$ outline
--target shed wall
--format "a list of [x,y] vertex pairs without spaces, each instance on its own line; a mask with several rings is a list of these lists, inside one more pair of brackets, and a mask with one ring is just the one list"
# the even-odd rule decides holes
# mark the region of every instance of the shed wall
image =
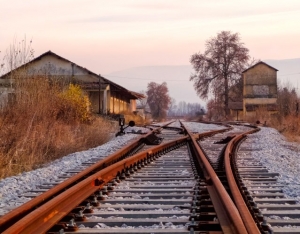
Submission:
[[264,64],[259,64],[243,73],[243,80],[244,84],[243,89],[243,108],[245,117],[251,115],[246,109],[246,105],[251,104],[259,105],[263,106],[270,105],[277,105],[277,71],[268,66]]

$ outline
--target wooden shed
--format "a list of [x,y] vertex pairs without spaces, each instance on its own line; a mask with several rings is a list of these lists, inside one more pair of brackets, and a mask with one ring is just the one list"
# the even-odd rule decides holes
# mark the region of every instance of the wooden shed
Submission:
[[278,70],[271,66],[261,61],[260,61],[242,72],[243,82],[243,112],[245,117],[249,116],[253,116],[258,108],[262,108],[274,114],[277,110],[277,72]]
[[50,51],[49,51],[37,57],[28,63],[0,77],[0,85],[2,84],[2,87],[0,91],[0,99],[5,100],[5,95],[14,92],[8,89],[4,84],[13,82],[12,78],[14,72],[22,69],[29,75],[39,75],[55,77],[62,80],[67,84],[72,83],[79,84],[88,95],[92,105],[92,109],[94,112],[103,114],[112,113],[116,114],[127,111],[131,112],[136,110],[136,99],[143,98],[143,95],[129,90],[105,78],[99,74],[97,74],[62,57]]

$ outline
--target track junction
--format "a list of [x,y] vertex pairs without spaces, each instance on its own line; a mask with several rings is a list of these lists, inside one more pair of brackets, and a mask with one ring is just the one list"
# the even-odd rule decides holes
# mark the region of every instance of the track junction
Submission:
[[[90,162],[61,176],[57,184],[46,184],[35,190],[23,195],[31,199],[26,203],[0,218],[0,229],[5,233],[165,233],[291,233],[283,228],[271,229],[268,223],[272,222],[267,216],[274,214],[286,214],[291,213],[291,217],[297,217],[297,212],[290,212],[299,208],[295,201],[285,198],[276,182],[277,173],[271,173],[253,158],[246,156],[250,149],[242,143],[246,136],[260,130],[254,126],[229,124],[220,130],[200,133],[192,133],[182,122],[176,121],[163,126],[153,126],[154,130],[111,155],[95,162]],[[286,225],[288,221],[271,224],[278,226]]]

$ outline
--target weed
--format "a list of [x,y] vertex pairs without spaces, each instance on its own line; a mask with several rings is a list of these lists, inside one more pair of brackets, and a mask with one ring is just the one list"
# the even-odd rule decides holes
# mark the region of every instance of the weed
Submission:
[[13,97],[9,103],[0,110],[0,178],[6,177],[37,168],[43,164],[70,153],[97,146],[108,141],[116,130],[113,124],[107,120],[92,115],[89,110],[89,102],[87,98],[79,87],[71,85],[67,88],[59,82],[40,76],[29,76],[24,72],[19,72],[11,75],[14,79],[13,88]]

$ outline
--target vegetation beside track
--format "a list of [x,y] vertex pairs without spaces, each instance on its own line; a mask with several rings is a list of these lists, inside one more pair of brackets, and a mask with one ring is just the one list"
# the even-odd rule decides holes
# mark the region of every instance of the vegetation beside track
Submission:
[[61,84],[50,77],[29,77],[22,74],[15,74],[14,77],[15,82],[14,87],[15,92],[12,99],[0,111],[0,178],[2,178],[38,168],[40,165],[71,153],[83,150],[100,145],[108,141],[113,134],[117,131],[116,124],[105,118],[93,115],[89,109],[89,103],[87,98],[79,87],[72,85]]
[[249,118],[245,121],[255,124],[258,120],[259,121],[261,125],[274,128],[284,136],[285,136],[288,141],[296,142],[300,143],[300,115],[295,113],[296,112],[289,114],[286,115],[282,113],[284,112],[278,112],[278,113],[274,115],[270,115],[266,110],[262,109],[256,111],[256,115],[251,118]]

